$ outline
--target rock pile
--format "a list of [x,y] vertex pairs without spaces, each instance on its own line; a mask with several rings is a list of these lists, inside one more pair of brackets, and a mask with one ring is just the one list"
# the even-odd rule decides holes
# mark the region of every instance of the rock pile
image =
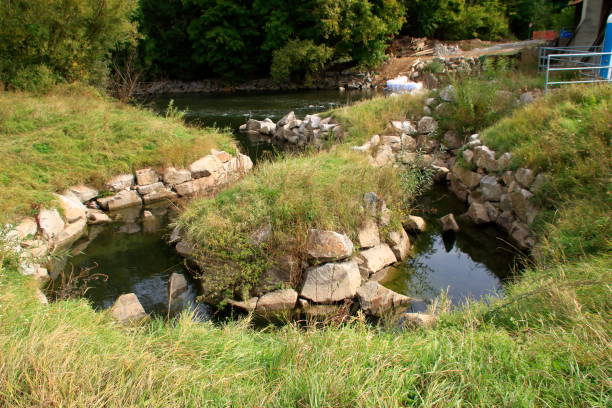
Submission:
[[320,148],[326,141],[333,140],[343,140],[345,135],[344,130],[332,117],[322,118],[317,115],[306,115],[303,120],[298,119],[292,110],[275,124],[269,117],[262,121],[250,119],[240,127],[240,131],[267,138],[269,141],[284,144],[288,144],[298,146],[314,146]]
[[[417,121],[394,121],[389,124],[382,135],[374,135],[365,145],[352,147],[354,150],[368,153],[372,164],[376,166],[412,164],[416,163],[431,168],[436,182],[448,184],[450,190],[461,200],[468,204],[468,211],[463,215],[477,224],[495,223],[507,232],[521,249],[528,250],[534,246],[535,240],[529,228],[539,211],[534,201],[534,195],[546,182],[546,174],[537,174],[528,168],[520,168],[514,171],[510,169],[512,158],[510,153],[498,153],[484,145],[477,134],[464,138],[451,131],[442,132],[436,120],[426,113],[439,112],[455,100],[455,89],[450,85],[441,91],[438,98],[428,98],[424,107],[426,114]],[[442,219],[445,230],[459,230],[451,213]],[[523,104],[537,96],[533,93],[525,93],[515,102]]]

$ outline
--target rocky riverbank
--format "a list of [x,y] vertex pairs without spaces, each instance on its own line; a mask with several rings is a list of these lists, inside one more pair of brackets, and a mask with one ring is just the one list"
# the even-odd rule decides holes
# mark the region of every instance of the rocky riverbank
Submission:
[[[113,222],[116,217],[121,217],[120,210],[128,208],[142,208],[158,202],[213,194],[228,185],[234,182],[251,170],[253,164],[249,157],[240,153],[233,156],[223,151],[212,150],[212,153],[195,161],[185,169],[170,167],[159,170],[147,168],[137,170],[133,173],[118,175],[107,181],[101,190],[85,185],[72,186],[60,194],[55,194],[58,207],[41,209],[35,218],[25,218],[15,226],[9,228],[8,240],[14,251],[19,254],[21,272],[44,281],[49,278],[48,267],[56,256],[60,256],[80,240],[87,238],[89,226]],[[145,218],[149,215],[145,210]]]

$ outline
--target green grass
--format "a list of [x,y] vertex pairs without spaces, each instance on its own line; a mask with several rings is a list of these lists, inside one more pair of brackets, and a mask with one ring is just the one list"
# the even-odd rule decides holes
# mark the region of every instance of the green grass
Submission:
[[514,167],[528,167],[538,173],[548,174],[547,180],[537,193],[540,208],[545,209],[538,218],[536,227],[541,237],[540,255],[558,261],[564,258],[573,259],[581,255],[601,253],[611,248],[612,224],[612,208],[609,198],[612,163],[612,85],[565,88],[554,92],[517,111],[486,130],[482,136],[484,142],[498,152],[512,151]]
[[[220,193],[212,200],[194,200],[180,217],[179,224],[187,234],[188,239],[198,245],[197,256],[204,267],[203,279],[207,288],[214,289],[215,294],[226,296],[239,296],[257,283],[261,274],[284,256],[290,255],[297,265],[302,264],[305,242],[310,228],[332,230],[348,234],[355,242],[358,228],[365,217],[363,206],[363,195],[372,191],[385,198],[387,206],[394,214],[389,228],[400,228],[401,214],[404,210],[404,194],[410,194],[406,189],[411,185],[403,184],[398,172],[391,168],[373,168],[366,159],[365,155],[351,151],[342,146],[328,152],[308,153],[259,164],[255,171],[231,188]],[[251,237],[254,232],[269,223],[273,229],[270,239],[262,245],[253,243]]]
[[181,165],[209,152],[213,147],[229,150],[234,150],[231,135],[213,129],[205,130],[187,127],[177,118],[161,118],[152,112],[113,101],[96,90],[78,85],[57,87],[47,95],[35,95],[19,92],[0,92],[0,183],[2,190],[0,197],[0,222],[35,212],[39,206],[49,203],[52,198],[51,193],[78,183],[84,182],[99,186],[111,176],[124,172],[130,172],[142,166]]

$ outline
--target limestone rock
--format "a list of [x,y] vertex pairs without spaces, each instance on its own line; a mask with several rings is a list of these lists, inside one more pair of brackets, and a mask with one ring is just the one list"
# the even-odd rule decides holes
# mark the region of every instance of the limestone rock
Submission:
[[44,305],[48,305],[49,303],[47,298],[45,294],[38,288],[37,288],[35,292],[35,295],[37,299],[40,303]]
[[176,272],[171,274],[168,284],[168,297],[170,301],[171,301],[179,296],[183,293],[187,291],[188,285],[186,277],[182,274]]
[[471,150],[467,149],[462,152],[462,156],[466,163],[471,164],[473,160],[474,154],[475,153]]
[[464,168],[456,162],[452,169],[452,171],[454,174],[467,188],[472,189],[476,188],[480,183],[483,176],[479,174]]
[[203,177],[183,183],[175,185],[174,188],[179,196],[192,196],[198,194],[202,194],[212,192],[216,184],[216,180],[214,176],[210,175],[212,176]]
[[298,295],[296,291],[292,289],[284,289],[268,293],[260,297],[257,302],[256,311],[260,312],[279,311],[284,311],[293,309],[295,306],[297,301]]
[[[232,159],[233,157],[232,155],[224,151],[220,151],[212,148],[211,152],[213,155],[217,157],[220,161],[224,163]],[[270,119],[266,119],[266,120],[271,122],[272,123]]]
[[86,217],[87,219],[88,224],[92,225],[103,224],[112,222],[112,220],[107,214],[100,210],[94,209],[87,209]]
[[497,171],[502,171],[506,169],[510,166],[512,160],[512,156],[511,153],[507,152],[505,153],[504,153],[499,157],[497,161],[498,167]]
[[155,183],[159,180],[159,177],[155,170],[151,168],[146,168],[144,169],[136,170],[136,179],[138,185],[149,185]]
[[527,226],[519,221],[515,221],[512,225],[512,227],[510,231],[510,235],[513,239],[519,246],[522,250],[528,250],[532,248],[535,244],[535,240],[531,234]]
[[107,181],[106,186],[109,190],[117,192],[123,190],[127,189],[134,185],[135,178],[133,174],[122,174],[114,177]]
[[280,127],[284,126],[287,124],[292,122],[296,120],[295,112],[291,111],[277,122],[277,126]]
[[317,303],[335,302],[346,298],[350,298],[354,297],[358,288],[361,284],[361,277],[358,265],[353,259],[342,263],[329,263],[314,267],[306,270],[304,283],[300,295],[305,298]]
[[408,152],[416,152],[417,147],[417,143],[416,139],[406,134],[402,134],[401,137],[401,150]]
[[449,173],[449,180],[450,182],[449,186],[449,190],[453,192],[460,201],[466,202],[470,194],[470,190],[464,185],[454,173]]
[[438,128],[438,124],[436,120],[429,116],[424,116],[419,120],[418,125],[418,133],[423,134],[427,134],[435,132]]
[[368,281],[361,286],[357,291],[357,295],[362,309],[367,313],[379,317],[381,317],[389,310],[400,306],[409,304],[411,300],[409,297],[399,294],[391,290],[386,288],[378,283],[373,281]]
[[486,207],[481,203],[475,201],[470,204],[467,214],[475,224],[482,224],[486,223],[491,222]]
[[137,297],[134,293],[129,293],[120,296],[115,302],[110,311],[113,318],[122,324],[135,324],[140,322],[145,319],[146,319],[147,315]]
[[409,236],[403,228],[398,229],[400,230],[390,232],[388,237],[390,246],[397,260],[405,260],[409,256],[411,247]]
[[179,255],[183,256],[184,257],[189,257],[193,255],[194,251],[194,249],[192,245],[186,241],[182,240],[177,243],[177,244],[175,248]]
[[373,219],[368,217],[365,220],[362,226],[358,232],[358,239],[360,248],[369,248],[379,244],[380,243],[379,230],[377,223]]
[[426,225],[426,224],[425,220],[421,217],[410,215],[406,221],[404,227],[409,231],[415,232],[419,233],[425,231]]
[[480,184],[480,190],[482,194],[483,199],[487,201],[500,201],[502,195],[504,191],[501,185],[497,182],[497,178],[494,176],[486,176],[481,179]]
[[348,236],[332,231],[330,231],[311,229],[308,235],[306,247],[306,251],[311,257],[322,260],[326,260],[341,259],[349,257],[353,251],[353,244]]
[[453,102],[456,96],[456,91],[452,84],[447,86],[441,90],[439,95],[442,100],[446,102]]
[[92,188],[84,185],[78,185],[69,188],[68,190],[71,192],[79,199],[82,204],[98,196],[99,193],[98,190]]
[[169,167],[164,170],[163,177],[163,181],[167,184],[174,185],[183,183],[191,180],[191,172],[187,169],[177,169],[174,167]]
[[388,244],[380,244],[376,246],[360,252],[358,258],[360,261],[359,267],[362,273],[362,276],[367,277],[387,266],[397,262],[397,258],[391,249]]
[[25,217],[14,229],[17,239],[22,240],[30,237],[34,237],[37,233],[38,227],[36,220],[29,217]]
[[56,209],[48,210],[49,209],[44,209],[39,212],[38,217],[38,223],[42,232],[43,237],[47,240],[51,242],[55,240],[59,234],[63,231],[65,224],[59,213]]
[[137,191],[142,195],[146,195],[163,190],[165,187],[164,183],[160,182],[154,182],[156,183],[145,185],[140,185],[137,187]]
[[142,206],[142,200],[137,192],[133,190],[121,190],[114,196],[98,198],[97,200],[101,207],[110,211],[118,210],[124,208],[135,206]]
[[230,299],[231,300],[227,300],[227,303],[236,308],[241,309],[247,312],[251,312],[255,310],[259,297],[252,297],[248,299],[243,301],[238,301]]
[[257,120],[253,119],[248,119],[246,123],[246,130],[249,131],[254,131],[258,132],[261,126],[261,122]]
[[87,209],[75,195],[67,191],[64,195],[59,195],[55,194],[56,199],[57,198],[62,209],[63,214],[67,222],[70,223],[74,222],[80,219],[84,219],[86,216],[86,211]]
[[495,152],[490,149],[486,146],[478,146],[474,148],[474,162],[476,166],[486,169],[488,171],[498,171],[498,164],[495,158]]
[[538,213],[538,209],[531,201],[533,194],[528,191],[529,190],[521,189],[518,191],[513,191],[508,194],[511,205],[513,210],[516,214],[520,220],[530,225],[534,220]]
[[390,165],[394,163],[394,157],[393,152],[390,146],[382,145],[377,151],[374,157],[374,165],[380,167]]
[[87,229],[87,221],[83,218],[71,224],[67,224],[65,228],[59,233],[55,241],[55,250],[64,249],[69,247],[86,233]]
[[401,148],[401,138],[398,136],[383,136],[381,139],[381,143],[384,145],[389,146],[392,150],[393,151],[399,151]]
[[514,175],[515,180],[524,188],[529,188],[534,181],[535,177],[535,175],[532,170],[525,168],[518,168],[514,174]]
[[456,149],[461,147],[463,143],[462,142],[462,141],[458,136],[456,132],[452,131],[448,131],[444,134],[443,139],[443,141],[444,145],[450,149]]
[[404,313],[400,319],[400,324],[403,326],[412,326],[428,328],[433,327],[437,321],[437,317],[434,315],[422,313]]
[[192,174],[192,177],[198,179],[196,178],[206,177],[219,171],[223,166],[223,162],[213,155],[208,155],[194,162],[189,166],[189,170]]
[[238,160],[238,164],[241,172],[245,173],[250,171],[253,167],[253,163],[250,157],[246,155],[239,153],[237,155]]
[[443,231],[451,231],[458,232],[460,229],[457,222],[456,221],[454,214],[450,213],[440,218],[441,223],[442,225]]
[[148,204],[160,201],[167,200],[175,200],[178,195],[174,192],[167,188],[165,188],[160,190],[152,192],[148,194],[143,196],[143,200],[145,204]]

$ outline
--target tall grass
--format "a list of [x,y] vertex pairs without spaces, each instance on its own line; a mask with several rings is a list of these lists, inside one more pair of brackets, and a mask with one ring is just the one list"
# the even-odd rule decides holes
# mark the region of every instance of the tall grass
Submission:
[[100,94],[97,90],[78,85],[57,87],[47,95],[33,95],[21,92],[0,92],[0,183],[2,190],[0,197],[0,220],[4,221],[36,211],[37,206],[50,203],[52,193],[74,184],[85,182],[100,186],[109,176],[124,172],[130,172],[139,167],[148,165],[159,166],[169,164],[182,165],[202,155],[208,154],[212,147],[233,150],[234,146],[230,135],[213,129],[203,130],[185,126],[179,119],[159,117],[152,112],[114,101]]

